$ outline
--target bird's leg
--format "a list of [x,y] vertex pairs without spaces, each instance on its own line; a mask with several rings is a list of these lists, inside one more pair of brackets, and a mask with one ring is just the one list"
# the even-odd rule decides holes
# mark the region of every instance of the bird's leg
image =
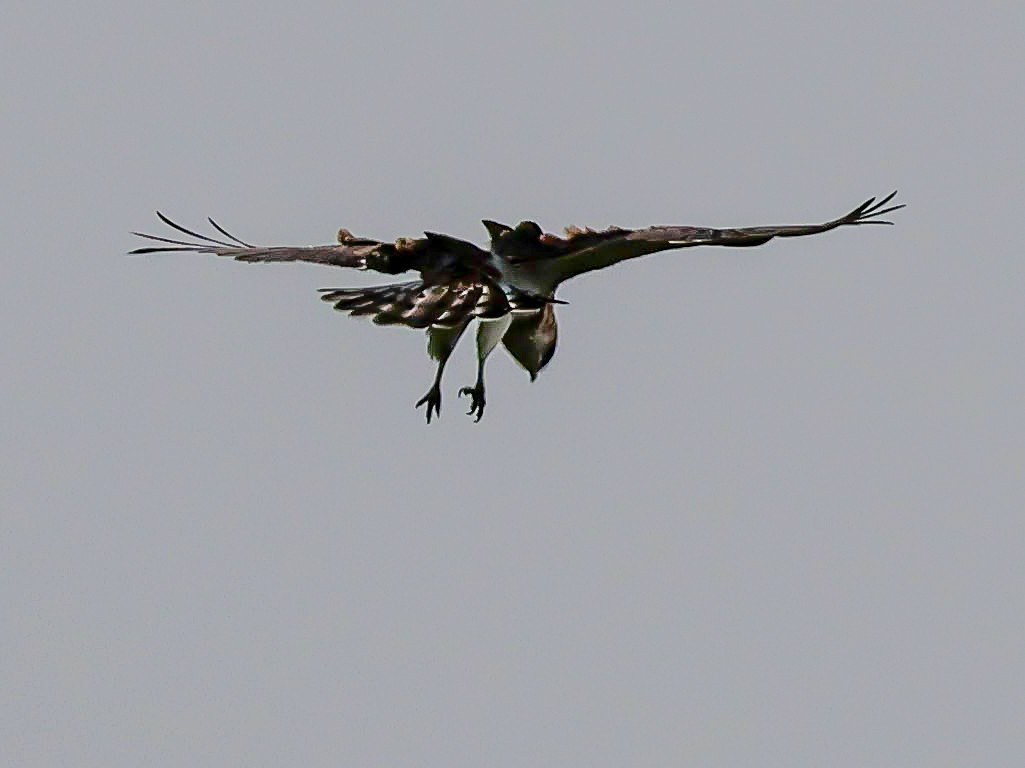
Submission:
[[486,403],[485,397],[484,374],[485,363],[487,358],[509,328],[512,318],[511,313],[497,319],[481,321],[477,333],[478,365],[477,378],[474,387],[464,387],[459,390],[459,396],[468,395],[472,398],[468,415],[475,415],[475,421],[479,422],[483,414]]
[[471,397],[471,403],[467,415],[472,415],[476,414],[475,422],[479,422],[483,414],[484,408],[486,404],[485,394],[484,377],[485,357],[478,360],[477,377],[475,386],[471,387],[467,386],[460,389],[458,393],[460,397],[467,395]]
[[416,403],[415,408],[427,404],[426,413],[427,422],[430,423],[433,414],[440,415],[441,405],[441,391],[440,387],[444,370],[448,360],[459,339],[467,326],[467,322],[457,327],[449,328],[433,327],[428,330],[428,354],[438,362],[435,378],[429,391]]
[[428,391],[414,406],[418,408],[426,403],[426,419],[428,424],[431,422],[432,414],[435,413],[440,416],[441,404],[441,391],[440,386],[444,369],[449,355],[447,355],[439,361],[433,383],[431,387]]

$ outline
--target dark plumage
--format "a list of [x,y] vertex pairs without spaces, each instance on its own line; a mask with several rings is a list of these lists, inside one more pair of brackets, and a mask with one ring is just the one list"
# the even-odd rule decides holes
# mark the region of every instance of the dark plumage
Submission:
[[137,248],[131,254],[175,252],[207,253],[247,262],[301,261],[394,274],[410,271],[420,272],[421,280],[367,288],[323,288],[321,298],[353,316],[369,316],[379,325],[398,325],[427,330],[429,355],[439,362],[432,387],[416,406],[425,405],[428,423],[441,406],[440,380],[449,356],[470,322],[477,318],[478,375],[474,386],[461,388],[460,395],[471,396],[470,414],[480,420],[485,406],[484,363],[499,341],[534,380],[554,355],[558,329],[553,305],[563,303],[554,297],[559,284],[577,275],[660,251],[707,245],[746,247],[761,245],[776,237],[797,237],[825,232],[843,226],[893,223],[880,218],[905,206],[890,204],[897,192],[878,201],[872,198],[843,216],[821,224],[716,229],[690,226],[657,226],[634,230],[612,227],[602,230],[569,227],[563,237],[547,234],[534,222],[524,221],[514,227],[489,220],[483,221],[492,241],[488,252],[469,242],[430,231],[421,238],[401,238],[391,243],[357,236],[342,228],[334,245],[255,247],[232,235],[212,219],[208,219],[218,238],[188,230],[158,212],[160,220],[192,241],[133,232],[160,245]]

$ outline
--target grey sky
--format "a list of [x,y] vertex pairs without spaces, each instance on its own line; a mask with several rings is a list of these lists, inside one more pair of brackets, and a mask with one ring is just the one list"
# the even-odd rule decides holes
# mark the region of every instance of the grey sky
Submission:
[[[226,4],[21,3],[6,11],[0,42],[3,231],[0,600],[0,764],[16,766],[241,766],[1008,765],[1025,759],[1025,622],[1022,617],[1025,268],[1018,233],[1025,201],[1024,11],[996,3],[957,10],[887,3],[723,4],[667,10],[668,4]],[[196,225],[208,214],[251,241],[288,244],[330,242],[339,226],[382,239],[433,229],[485,242],[479,219],[536,219],[546,228],[670,223],[731,226],[822,221],[896,187],[907,204],[893,228],[868,227],[746,250],[709,249],[663,254],[583,277],[561,290],[559,352],[535,384],[502,352],[489,363],[488,413],[474,425],[454,392],[473,379],[473,345],[464,342],[448,367],[442,420],[427,427],[414,405],[433,375],[422,335],[345,318],[317,300],[316,287],[370,284],[381,278],[308,265],[252,266],[192,255],[128,258],[129,229],[155,230],[154,208]]]

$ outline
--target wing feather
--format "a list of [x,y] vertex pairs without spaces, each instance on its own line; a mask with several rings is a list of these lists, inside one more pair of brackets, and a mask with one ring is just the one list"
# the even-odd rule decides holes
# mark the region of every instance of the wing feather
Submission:
[[334,304],[335,309],[348,312],[353,316],[372,316],[375,323],[381,325],[401,325],[418,329],[433,327],[450,328],[459,327],[475,317],[491,318],[503,316],[511,311],[510,303],[499,286],[485,279],[464,278],[445,283],[430,283],[418,281],[366,288],[336,289],[321,289],[321,299]]
[[287,262],[300,261],[334,266],[390,272],[405,271],[404,269],[391,269],[397,249],[393,244],[354,238],[337,244],[313,246],[280,246],[266,247],[254,246],[233,235],[211,218],[207,220],[213,228],[226,239],[218,239],[189,229],[177,223],[158,211],[157,216],[166,225],[193,240],[188,240],[136,232],[131,234],[164,245],[140,247],[128,252],[133,255],[174,252],[194,252],[231,258],[244,262]]
[[821,224],[760,226],[741,228],[719,228],[684,226],[655,226],[641,229],[629,230],[614,227],[600,232],[570,228],[565,239],[546,234],[538,240],[533,248],[520,251],[519,258],[509,258],[513,263],[525,261],[549,262],[538,266],[554,285],[579,274],[608,266],[622,261],[666,250],[707,245],[749,247],[761,245],[776,237],[798,237],[821,233],[844,226],[893,223],[880,217],[906,207],[902,204],[889,205],[896,195],[895,191],[880,200],[871,198],[844,215]]

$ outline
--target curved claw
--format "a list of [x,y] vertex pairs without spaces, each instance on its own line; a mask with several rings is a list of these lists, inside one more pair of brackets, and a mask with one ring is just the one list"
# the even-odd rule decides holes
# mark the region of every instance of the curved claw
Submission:
[[476,414],[474,421],[479,422],[482,417],[486,403],[484,392],[484,387],[481,385],[473,387],[464,387],[459,390],[458,396],[467,395],[471,397],[471,403],[470,408],[467,412],[467,416]]
[[432,415],[437,414],[440,418],[441,404],[441,394],[439,386],[435,385],[419,400],[416,402],[415,407],[418,408],[426,403],[426,418],[428,425],[431,421]]

